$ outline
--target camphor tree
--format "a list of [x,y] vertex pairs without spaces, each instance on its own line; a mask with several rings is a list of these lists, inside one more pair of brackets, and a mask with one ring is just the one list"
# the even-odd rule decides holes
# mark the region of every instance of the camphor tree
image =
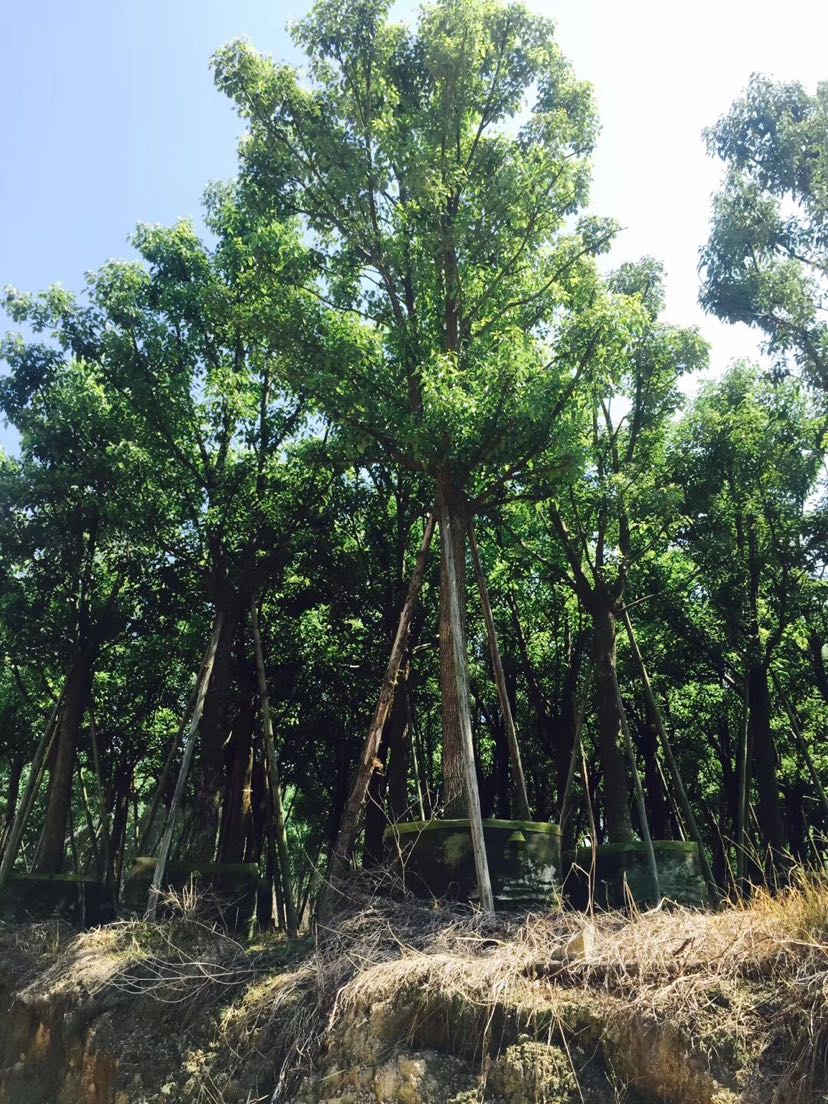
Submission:
[[671,448],[670,470],[683,491],[685,520],[678,537],[699,571],[693,617],[714,616],[728,674],[743,691],[748,720],[747,737],[740,750],[740,818],[737,859],[743,865],[752,779],[757,787],[756,813],[762,848],[775,857],[786,848],[787,838],[779,786],[779,754],[772,727],[771,665],[790,628],[804,615],[806,636],[814,615],[807,596],[814,594],[814,573],[820,571],[812,540],[817,522],[810,505],[823,457],[823,425],[796,381],[771,382],[749,364],[733,367],[721,382],[706,386],[677,429]]
[[[609,279],[609,296],[616,301],[612,339],[605,337],[602,359],[607,368],[585,390],[575,417],[579,425],[580,463],[549,489],[551,496],[544,510],[550,524],[546,537],[541,532],[538,553],[572,589],[591,622],[593,678],[606,831],[611,842],[629,841],[632,835],[616,665],[616,621],[621,616],[631,570],[663,548],[677,516],[678,492],[665,478],[664,447],[670,419],[680,404],[679,377],[700,367],[706,360],[706,346],[696,331],[669,325],[658,320],[663,306],[662,270],[655,261],[624,265]],[[564,552],[565,566],[551,561],[546,549],[551,535]]]
[[[289,230],[273,226],[253,240],[239,220],[230,195],[219,190],[212,196],[211,223],[218,243],[209,250],[185,222],[170,229],[140,227],[134,239],[141,261],[108,264],[91,276],[82,301],[56,291],[45,296],[57,348],[11,340],[5,352],[13,370],[8,382],[7,407],[39,372],[48,396],[61,395],[80,410],[52,407],[41,414],[40,434],[63,435],[76,453],[50,457],[43,478],[70,483],[54,490],[55,509],[67,511],[78,527],[79,631],[90,622],[91,587],[83,573],[99,563],[103,535],[112,540],[99,515],[120,511],[116,519],[136,531],[121,542],[139,562],[145,541],[155,550],[151,565],[161,579],[172,563],[178,576],[197,588],[190,600],[222,623],[201,724],[191,851],[204,860],[241,861],[248,844],[250,758],[255,726],[256,666],[247,628],[252,605],[285,567],[297,543],[312,536],[310,519],[332,478],[303,454],[314,446],[300,440],[304,422],[303,400],[284,389],[280,365],[287,352],[296,357],[297,291],[305,253]],[[84,633],[66,690],[61,724],[83,709],[89,693],[90,665],[99,636]],[[17,318],[37,320],[42,300],[15,299]],[[15,497],[21,527],[32,527],[32,509]],[[71,788],[73,743],[68,741],[63,786]],[[113,568],[108,609],[125,581]],[[62,843],[66,812],[61,804],[53,835]],[[30,553],[29,573],[56,561]],[[57,865],[57,842],[44,852],[52,866]],[[89,478],[78,465],[95,466]],[[288,268],[292,283],[281,283]],[[59,792],[53,777],[50,794]]]
[[[164,512],[154,494],[150,468],[124,439],[124,422],[103,391],[93,363],[69,348],[69,341],[54,343],[10,337],[3,342],[2,355],[13,371],[2,381],[2,411],[21,433],[20,459],[6,460],[0,470],[0,506],[5,520],[0,541],[5,649],[15,666],[39,673],[36,696],[57,699],[49,731],[44,734],[42,767],[48,767],[48,798],[35,864],[40,872],[53,873],[62,870],[78,743],[102,649],[119,637],[142,606],[142,589],[155,557],[147,538],[153,527],[149,519]],[[10,293],[5,304],[16,320],[28,319],[38,331],[60,328],[60,320],[72,302],[65,292],[57,290],[35,298]]]
[[217,83],[232,97],[250,130],[241,144],[240,192],[247,207],[263,219],[297,217],[314,245],[319,266],[317,292],[363,345],[359,356],[322,361],[300,384],[366,453],[429,475],[443,534],[440,647],[443,726],[443,808],[454,814],[466,811],[469,784],[463,765],[463,700],[467,695],[464,639],[466,529],[482,501],[518,480],[545,449],[567,399],[590,366],[593,339],[570,327],[573,315],[590,308],[597,293],[594,256],[609,244],[614,228],[603,220],[576,217],[586,198],[595,120],[589,87],[576,81],[554,40],[552,24],[521,7],[484,0],[443,0],[424,9],[415,31],[388,21],[388,0],[322,1],[295,31],[308,59],[307,78],[237,42],[219,51],[214,61]]
[[701,303],[723,319],[757,327],[766,335],[768,350],[781,365],[793,361],[814,388],[828,394],[828,320],[826,299],[828,272],[828,83],[820,84],[812,97],[799,83],[781,83],[755,75],[743,96],[707,134],[708,149],[726,163],[725,185],[715,199],[710,237],[702,253],[703,283]]

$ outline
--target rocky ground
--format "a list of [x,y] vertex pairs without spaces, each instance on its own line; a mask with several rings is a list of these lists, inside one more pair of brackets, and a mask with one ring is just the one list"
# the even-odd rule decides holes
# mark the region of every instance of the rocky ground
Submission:
[[487,920],[476,913],[360,894],[331,926],[289,947],[276,935],[251,944],[215,929],[197,916],[183,916],[152,928],[133,920],[78,934],[53,924],[0,928],[0,1103],[12,1104],[250,1104],[272,1100],[320,1104],[528,1104],[602,1104],[619,1101],[667,1104],[802,1104],[828,1101],[828,888],[808,883],[782,897],[715,913],[663,910],[633,916],[568,914]]

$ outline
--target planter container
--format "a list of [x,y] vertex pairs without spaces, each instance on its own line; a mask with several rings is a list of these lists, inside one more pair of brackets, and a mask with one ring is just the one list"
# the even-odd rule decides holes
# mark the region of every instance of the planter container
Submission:
[[[252,863],[200,863],[185,861],[169,861],[166,867],[164,888],[179,892],[191,885],[197,890],[205,891],[215,898],[223,921],[229,927],[235,930],[245,930],[257,915],[259,898],[268,898],[263,881],[259,877],[257,865]],[[151,885],[157,861],[154,857],[136,857],[125,883],[122,898],[125,908],[141,914],[146,910]]]
[[79,928],[94,926],[108,922],[114,918],[114,910],[109,900],[105,886],[94,876],[74,874],[34,874],[20,872],[11,874],[0,894],[0,920],[22,922],[58,917]]
[[[560,831],[557,825],[541,822],[488,819],[482,822],[494,899],[496,908],[506,910],[550,909],[558,906],[560,886]],[[405,822],[390,826],[384,834],[387,856],[399,865],[406,888],[418,896],[468,901],[477,901],[477,885],[470,826],[468,819]]]
[[[653,906],[659,902],[653,900],[645,846],[640,842],[599,845],[595,865],[594,906],[603,909],[624,908],[629,902],[630,895],[638,906]],[[667,840],[653,842],[662,896],[678,904],[701,908],[707,905],[707,890],[701,871],[697,846],[692,842]],[[564,855],[564,894],[570,904],[579,909],[588,908],[590,875],[593,867],[592,847],[586,846]]]

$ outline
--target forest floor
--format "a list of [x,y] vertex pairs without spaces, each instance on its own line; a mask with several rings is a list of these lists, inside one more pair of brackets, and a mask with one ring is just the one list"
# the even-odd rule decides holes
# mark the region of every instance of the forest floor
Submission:
[[616,1101],[679,1104],[733,1104],[737,1101],[800,1104],[828,1100],[828,885],[809,882],[780,896],[710,913],[663,909],[630,916],[610,912],[589,920],[579,913],[487,919],[478,913],[358,892],[332,925],[290,947],[277,935],[245,942],[191,915],[157,924],[127,921],[77,934],[52,923],[0,928],[0,1103],[5,1104],[250,1104],[272,1100],[338,1104],[459,1104],[476,1100],[502,1104],[603,1104]]

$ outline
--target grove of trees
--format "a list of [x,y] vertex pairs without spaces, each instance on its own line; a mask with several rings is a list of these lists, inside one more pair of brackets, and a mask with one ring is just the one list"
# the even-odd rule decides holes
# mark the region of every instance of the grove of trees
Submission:
[[[823,865],[828,824],[828,605],[825,458],[828,411],[828,92],[757,77],[706,139],[726,169],[701,257],[701,303],[722,318],[760,328],[772,367],[740,362],[703,387],[680,386],[708,362],[699,332],[663,321],[663,268],[651,257],[607,271],[616,224],[589,211],[590,154],[598,127],[590,86],[576,80],[548,21],[502,0],[435,0],[412,28],[392,22],[387,0],[320,0],[294,33],[308,60],[302,73],[235,41],[213,57],[214,77],[245,123],[236,181],[207,191],[203,235],[188,223],[135,230],[136,261],[110,262],[91,274],[82,293],[6,291],[2,304],[15,329],[1,342],[0,411],[20,435],[19,453],[0,458],[0,883],[12,870],[97,872],[118,890],[135,855],[156,853],[166,824],[172,854],[205,862],[251,862],[280,879],[286,907],[306,910],[330,861],[377,864],[388,821],[471,815],[560,820],[568,843],[700,837],[723,894],[750,878],[781,878],[792,862]],[[180,808],[170,811],[189,726],[194,740]]]

